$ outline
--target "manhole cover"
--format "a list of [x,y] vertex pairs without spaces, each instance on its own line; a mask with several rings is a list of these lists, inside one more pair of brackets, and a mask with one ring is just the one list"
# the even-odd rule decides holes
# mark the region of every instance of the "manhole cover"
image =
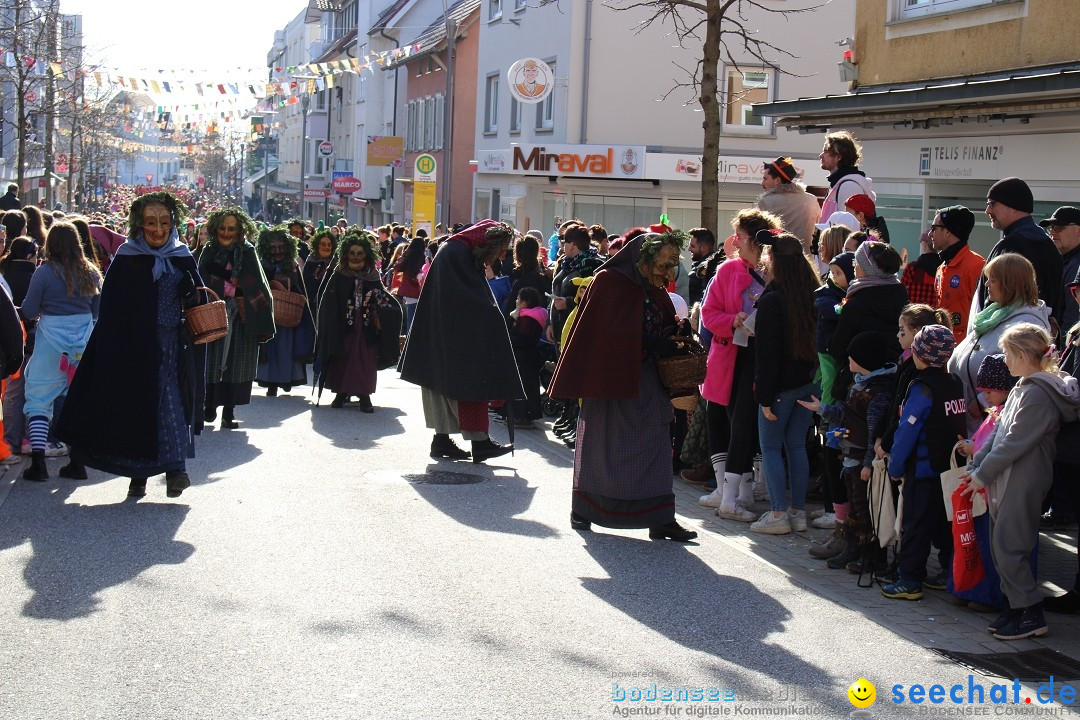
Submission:
[[934,652],[967,668],[994,676],[1025,681],[1036,681],[1043,680],[1052,675],[1056,678],[1067,679],[1080,679],[1080,661],[1051,649],[1042,649],[1022,652],[982,654],[947,651],[935,649]]
[[484,478],[478,475],[447,471],[434,471],[429,473],[419,474],[410,474],[404,475],[401,477],[409,483],[418,484],[455,485],[474,484],[483,482]]

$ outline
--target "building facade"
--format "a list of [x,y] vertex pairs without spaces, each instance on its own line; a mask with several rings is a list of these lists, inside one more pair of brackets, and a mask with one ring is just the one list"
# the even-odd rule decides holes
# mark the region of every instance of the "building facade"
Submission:
[[[514,0],[491,0],[481,5],[477,90],[476,166],[472,219],[488,217],[506,220],[523,230],[537,227],[547,236],[561,217],[602,223],[611,233],[656,222],[664,212],[674,227],[688,228],[700,225],[701,114],[691,89],[674,87],[687,79],[680,67],[694,67],[701,47],[675,48],[670,27],[655,26],[635,31],[647,16],[645,8],[621,11],[596,2],[536,6]],[[809,185],[826,183],[818,162],[820,139],[777,130],[771,119],[758,118],[749,110],[755,101],[841,91],[846,87],[838,78],[834,64],[841,54],[834,41],[853,32],[853,2],[844,0],[798,16],[799,32],[794,34],[781,16],[758,13],[748,21],[777,31],[769,39],[795,56],[779,64],[789,75],[736,54],[740,66],[723,65],[720,80],[723,117],[720,164],[722,229],[735,212],[753,203],[759,194],[764,161],[791,155]],[[554,71],[554,90],[537,106],[516,101],[507,90],[507,69],[518,60],[531,57],[545,61]],[[791,3],[775,2],[776,9],[795,9]]]
[[999,236],[983,213],[987,189],[1001,177],[1020,176],[1032,187],[1036,202],[1035,216],[1046,217],[1059,205],[1080,203],[1080,177],[1071,169],[1080,158],[1080,54],[1074,46],[1080,20],[1069,0],[856,0],[853,66],[858,74],[847,94],[768,103],[756,109],[762,116],[776,118],[779,125],[809,133],[838,129],[850,129],[863,144],[863,168],[872,176],[894,243],[917,253],[917,238],[939,208],[960,203],[976,212],[977,222],[971,242],[977,252],[986,252]]

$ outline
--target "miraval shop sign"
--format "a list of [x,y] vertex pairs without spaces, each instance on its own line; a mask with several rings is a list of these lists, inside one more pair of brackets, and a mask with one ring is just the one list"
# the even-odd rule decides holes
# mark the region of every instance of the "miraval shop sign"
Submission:
[[479,153],[478,168],[481,172],[510,174],[629,179],[644,179],[644,174],[645,146],[591,145],[515,145],[509,150],[488,151]]

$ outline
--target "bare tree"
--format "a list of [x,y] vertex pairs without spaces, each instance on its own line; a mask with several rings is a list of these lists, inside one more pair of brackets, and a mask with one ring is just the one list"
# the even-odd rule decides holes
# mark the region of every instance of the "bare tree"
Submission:
[[685,73],[687,80],[678,83],[663,95],[663,99],[682,89],[692,94],[689,102],[699,102],[703,112],[703,134],[701,224],[718,236],[719,160],[722,108],[739,100],[726,91],[721,91],[719,74],[721,60],[735,69],[772,69],[784,74],[795,75],[780,62],[796,59],[794,55],[775,44],[751,24],[771,16],[787,18],[816,10],[830,0],[819,0],[801,8],[784,8],[765,0],[608,0],[604,6],[621,11],[645,11],[647,17],[638,24],[638,34],[654,25],[672,27],[680,47],[690,50],[700,46],[701,54],[692,68],[674,63]]

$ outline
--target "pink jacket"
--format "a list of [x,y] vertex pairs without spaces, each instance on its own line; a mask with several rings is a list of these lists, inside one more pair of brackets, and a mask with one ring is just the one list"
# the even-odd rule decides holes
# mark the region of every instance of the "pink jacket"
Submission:
[[705,381],[701,387],[701,394],[706,400],[726,406],[729,401],[738,346],[733,343],[733,320],[743,307],[742,294],[753,280],[748,271],[749,265],[743,259],[733,258],[725,261],[719,268],[702,305],[701,319],[704,325],[714,336],[710,347]]

